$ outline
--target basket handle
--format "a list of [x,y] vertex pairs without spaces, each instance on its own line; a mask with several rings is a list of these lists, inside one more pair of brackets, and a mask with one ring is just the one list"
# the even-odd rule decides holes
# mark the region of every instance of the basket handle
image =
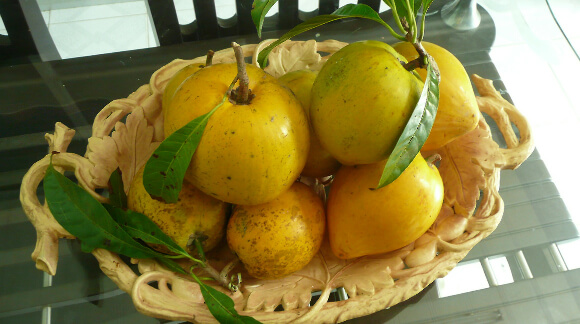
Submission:
[[[501,169],[515,169],[525,161],[531,154],[535,148],[529,122],[519,111],[516,107],[503,98],[493,85],[492,80],[482,78],[476,74],[472,74],[472,80],[481,95],[476,97],[478,105],[481,111],[484,112],[494,119],[506,142],[507,148],[499,148],[498,151],[501,157],[496,163],[496,166]],[[512,126],[512,122],[519,131],[519,137],[515,132]]]
[[[96,193],[92,185],[92,178],[90,171],[93,166],[89,160],[81,156],[66,151],[74,135],[75,131],[58,122],[55,127],[55,133],[44,135],[49,144],[50,153],[33,165],[28,171],[23,178],[20,190],[20,200],[26,215],[34,226],[37,232],[37,240],[35,248],[32,254],[32,258],[36,263],[37,268],[51,275],[55,275],[58,261],[58,238],[75,238],[67,231],[53,218],[47,205],[39,201],[37,194],[37,189],[44,177],[45,172],[51,162],[58,171],[70,170],[74,172],[79,184],[96,199],[103,202],[108,200]],[[51,152],[60,152],[55,155]]]

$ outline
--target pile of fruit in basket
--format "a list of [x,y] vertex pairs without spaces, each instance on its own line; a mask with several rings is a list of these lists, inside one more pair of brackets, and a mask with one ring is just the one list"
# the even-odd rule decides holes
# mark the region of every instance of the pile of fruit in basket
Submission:
[[[194,251],[191,237],[201,237],[204,250],[211,250],[225,236],[230,247],[239,257],[250,274],[259,278],[278,278],[303,268],[319,250],[326,228],[333,252],[341,259],[386,252],[400,248],[414,241],[432,225],[440,210],[443,198],[443,184],[436,167],[419,152],[395,181],[381,188],[377,188],[387,161],[419,100],[426,75],[421,69],[415,74],[405,69],[404,65],[418,56],[411,43],[399,43],[392,46],[376,41],[363,41],[347,45],[332,56],[319,71],[301,70],[288,73],[277,79],[255,66],[237,63],[196,65],[188,66],[176,73],[166,86],[163,99],[164,130],[167,137],[194,120],[218,107],[207,119],[205,129],[186,171],[182,189],[176,203],[165,203],[162,198],[150,196],[143,184],[143,169],[135,178],[128,196],[128,208],[147,215],[183,248]],[[441,73],[439,109],[432,130],[423,147],[424,152],[437,149],[476,127],[479,115],[470,81],[460,62],[450,53],[437,45],[423,42],[424,46],[437,62]],[[313,189],[297,181],[300,176],[324,179],[330,182],[327,206]],[[235,206],[228,220],[228,204]]]
[[[258,66],[245,64],[241,46],[233,44],[237,62],[212,64],[211,51],[205,64],[190,65],[177,72],[165,86],[162,103],[165,139],[132,181],[125,206],[105,206],[106,211],[129,233],[114,232],[99,242],[83,241],[81,232],[65,224],[58,188],[69,186],[52,168],[44,179],[48,204],[56,219],[72,234],[80,238],[86,251],[100,246],[136,258],[151,255],[174,271],[189,273],[166,256],[178,254],[206,266],[204,254],[225,240],[251,276],[262,279],[280,278],[301,269],[309,263],[327,236],[333,253],[339,258],[346,259],[392,251],[412,243],[429,229],[441,210],[444,193],[443,183],[436,166],[437,156],[431,153],[474,129],[479,121],[479,113],[471,83],[463,66],[452,54],[440,46],[422,41],[422,28],[408,26],[409,19],[401,19],[406,35],[397,38],[405,41],[390,45],[377,41],[362,41],[349,44],[332,55],[319,71],[297,70],[275,78]],[[369,13],[360,14],[365,5],[349,5],[340,9],[322,23],[347,17],[378,18]],[[327,201],[301,180],[307,177],[328,187]],[[156,252],[147,252],[130,240],[132,235],[149,244]],[[289,38],[284,36],[261,53],[262,64],[272,48]],[[407,12],[408,18],[417,14],[417,8]],[[424,13],[431,1],[424,1]],[[191,273],[200,286],[202,281]]]

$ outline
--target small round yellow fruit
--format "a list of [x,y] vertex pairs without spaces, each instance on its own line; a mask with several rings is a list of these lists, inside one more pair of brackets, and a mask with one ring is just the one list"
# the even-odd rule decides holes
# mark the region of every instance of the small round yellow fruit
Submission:
[[187,245],[191,235],[198,238],[202,241],[203,251],[208,251],[215,247],[224,236],[228,204],[218,200],[205,194],[186,181],[184,181],[177,204],[168,204],[151,198],[145,189],[143,183],[143,168],[141,168],[134,177],[128,194],[127,201],[129,209],[143,214],[150,218],[162,231],[174,240],[177,244],[191,253],[196,251]]
[[[310,127],[310,148],[305,166],[301,174],[308,177],[313,177],[317,178],[329,176],[335,173],[341,164],[326,150],[322,147],[311,126]],[[286,73],[278,79],[281,83],[287,86],[296,96],[300,102],[307,116],[309,116],[310,107],[311,91],[317,72],[309,70],[300,70]]]
[[162,100],[162,107],[164,116],[166,116],[169,107],[172,99],[176,92],[184,81],[200,69],[204,67],[202,63],[197,64],[193,63],[181,69],[172,76],[166,85],[163,93]]
[[273,200],[264,204],[252,206],[236,206],[227,226],[227,240],[231,250],[236,253],[250,275],[260,279],[273,279],[282,277],[299,270],[308,264],[318,251],[324,237],[325,225],[324,207],[321,199],[311,188],[300,182],[295,182],[292,187]]

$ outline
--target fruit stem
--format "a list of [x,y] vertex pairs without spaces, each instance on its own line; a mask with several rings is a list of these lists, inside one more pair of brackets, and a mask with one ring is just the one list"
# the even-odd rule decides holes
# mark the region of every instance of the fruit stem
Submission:
[[249,88],[249,79],[246,70],[244,57],[243,50],[241,46],[235,42],[232,42],[232,46],[235,54],[237,64],[238,72],[237,76],[239,80],[239,87],[232,92],[233,96],[233,100],[236,104],[243,105],[248,104],[251,99],[251,91]]
[[413,39],[412,33],[407,23],[404,27],[408,29],[406,36],[406,40],[412,44],[419,55],[419,57],[405,64],[404,63],[404,68],[409,71],[412,71],[417,68],[426,68],[430,61],[432,62],[435,60],[430,59],[429,55],[423,46],[421,42]]
[[433,167],[433,165],[439,161],[441,161],[442,158],[440,154],[434,154],[426,158],[426,163],[427,161],[428,166]]
[[229,289],[229,287],[230,281],[225,277],[220,276],[220,273],[213,267],[207,262],[205,262],[205,265],[201,267],[204,271],[218,282],[224,287]]
[[212,50],[208,50],[206,57],[206,61],[205,66],[207,67],[212,65],[213,55],[214,57],[215,52]]
[[229,273],[240,261],[238,257],[236,256],[235,258],[224,267],[220,273],[220,276],[224,278],[227,278]]

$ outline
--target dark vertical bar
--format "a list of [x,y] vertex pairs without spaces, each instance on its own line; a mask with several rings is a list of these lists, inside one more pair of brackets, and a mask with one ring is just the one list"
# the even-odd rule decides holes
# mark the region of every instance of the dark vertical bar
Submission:
[[365,4],[369,6],[374,10],[378,12],[380,7],[381,1],[382,0],[358,0],[358,4]]
[[181,43],[183,42],[182,36],[173,0],[147,0],[146,3],[147,8],[151,22],[155,29],[155,33],[158,39],[158,43],[162,46]]
[[214,1],[202,0],[193,0],[193,4],[196,17],[197,25],[197,32],[199,36],[199,39],[211,39],[219,37],[219,24],[218,24]]
[[256,31],[251,15],[251,12],[253,0],[236,0],[237,24],[238,30],[238,34],[242,35],[245,34],[255,33]]
[[299,24],[299,15],[298,0],[281,0],[278,2],[279,6],[279,29],[288,29],[292,28],[298,24]]
[[2,46],[2,49],[0,53],[0,59],[6,59],[34,55],[38,55],[38,51],[35,44],[24,14],[23,10],[18,0],[0,0],[0,15],[5,25],[10,42],[10,44]]
[[339,6],[339,0],[319,0],[319,10],[318,15],[330,14],[336,10]]

